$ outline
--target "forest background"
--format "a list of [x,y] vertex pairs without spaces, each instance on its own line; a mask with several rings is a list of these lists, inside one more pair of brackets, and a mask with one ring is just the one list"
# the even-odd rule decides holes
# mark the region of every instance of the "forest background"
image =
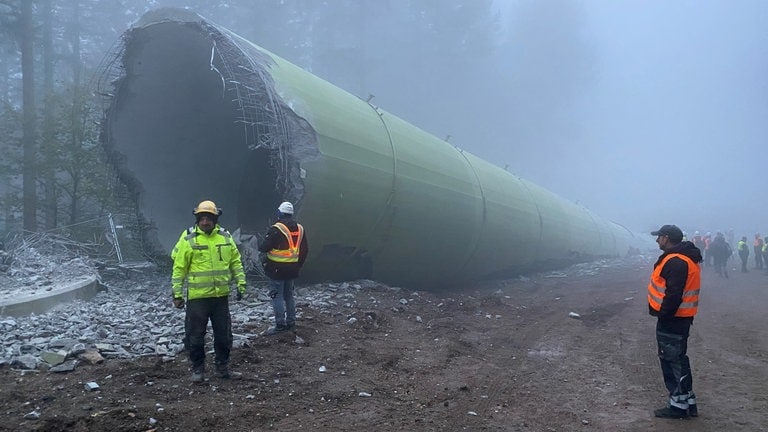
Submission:
[[[75,230],[82,224],[88,232],[94,224],[102,225],[107,214],[132,211],[129,197],[118,182],[99,144],[100,125],[109,89],[101,75],[122,35],[146,10],[162,7],[186,7],[360,97],[374,96],[380,104],[394,108],[398,115],[436,133],[450,124],[460,124],[469,104],[480,103],[473,83],[483,83],[482,73],[492,59],[491,53],[509,46],[499,33],[499,15],[491,1],[295,1],[263,0],[194,1],[4,0],[0,2],[0,153],[0,232]],[[426,120],[439,117],[439,122]]]
[[[768,113],[768,52],[764,29],[768,24],[768,4],[760,0],[684,2],[568,0],[256,0],[0,0],[0,233],[59,230],[92,232],[103,228],[110,213],[120,225],[130,224],[131,195],[119,184],[99,144],[100,125],[111,89],[105,66],[115,61],[122,34],[146,11],[162,7],[186,7],[345,90],[462,149],[472,153],[636,232],[648,232],[663,223],[676,223],[688,232],[735,229],[737,237],[766,230],[762,197],[761,166],[768,157],[768,132],[764,120]],[[664,172],[681,172],[686,181],[670,182]]]

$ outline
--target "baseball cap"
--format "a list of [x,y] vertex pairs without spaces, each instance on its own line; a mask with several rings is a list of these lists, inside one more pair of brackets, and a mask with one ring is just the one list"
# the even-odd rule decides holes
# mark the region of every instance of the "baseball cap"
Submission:
[[667,236],[670,240],[674,242],[678,242],[682,241],[683,237],[682,230],[678,227],[674,225],[663,225],[659,230],[651,232],[651,235],[656,236]]

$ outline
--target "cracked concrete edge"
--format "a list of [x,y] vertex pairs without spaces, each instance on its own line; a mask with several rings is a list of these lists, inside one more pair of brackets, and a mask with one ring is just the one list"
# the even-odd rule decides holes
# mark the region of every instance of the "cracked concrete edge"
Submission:
[[0,316],[13,316],[17,317],[44,313],[53,307],[70,301],[76,299],[89,299],[95,296],[99,292],[106,289],[99,282],[99,278],[95,275],[90,276],[84,276],[66,285],[59,286],[49,291],[28,295],[20,295],[12,299],[0,300]]

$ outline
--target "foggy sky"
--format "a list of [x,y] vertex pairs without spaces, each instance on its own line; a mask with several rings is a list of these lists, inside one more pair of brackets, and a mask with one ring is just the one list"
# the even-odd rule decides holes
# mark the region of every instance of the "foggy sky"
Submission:
[[[564,98],[565,107],[554,107],[548,112],[544,111],[524,129],[500,126],[500,131],[517,144],[512,152],[489,132],[485,144],[466,148],[484,159],[508,162],[509,170],[632,230],[649,231],[670,222],[692,234],[694,230],[713,232],[734,228],[737,236],[768,232],[768,106],[768,1],[736,1],[588,0],[577,2],[584,53],[590,55],[591,76],[576,97]],[[497,0],[505,22],[519,10],[517,1]],[[569,70],[561,70],[563,80],[569,80]]]
[[[482,64],[478,56],[433,65],[436,71],[423,75],[415,73],[408,56],[390,60],[391,46],[372,42],[392,38],[387,27],[377,28],[375,19],[364,20],[368,32],[339,25],[347,44],[367,34],[363,77],[353,80],[366,84],[348,90],[362,98],[375,94],[375,104],[440,138],[451,136],[450,143],[502,167],[633,231],[648,232],[666,223],[676,223],[687,232],[735,229],[735,235],[768,234],[767,188],[768,176],[768,0],[494,0],[500,14],[500,49]],[[237,20],[243,9],[211,8],[211,18],[285,58],[284,47],[269,44],[271,33],[280,41],[286,35],[272,31],[259,36],[250,20]],[[337,54],[326,56],[337,60],[323,74],[296,59],[286,58],[344,88],[345,75],[356,76],[355,62]],[[431,46],[410,29],[400,29],[395,39],[407,47],[428,50]],[[449,68],[467,69],[467,77],[452,77],[440,83]],[[188,6],[188,0],[152,1],[152,6]],[[376,7],[388,9],[397,2],[369,2]],[[382,10],[375,8],[366,12],[374,16]],[[443,60],[433,54],[430,61]]]

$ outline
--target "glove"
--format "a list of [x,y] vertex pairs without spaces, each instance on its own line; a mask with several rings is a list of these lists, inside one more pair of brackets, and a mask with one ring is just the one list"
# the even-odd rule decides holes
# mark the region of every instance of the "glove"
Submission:
[[243,296],[243,294],[238,290],[236,294],[236,300],[238,301],[242,300]]
[[184,307],[185,302],[184,298],[174,298],[173,300],[173,304],[176,308],[181,309],[185,308]]

